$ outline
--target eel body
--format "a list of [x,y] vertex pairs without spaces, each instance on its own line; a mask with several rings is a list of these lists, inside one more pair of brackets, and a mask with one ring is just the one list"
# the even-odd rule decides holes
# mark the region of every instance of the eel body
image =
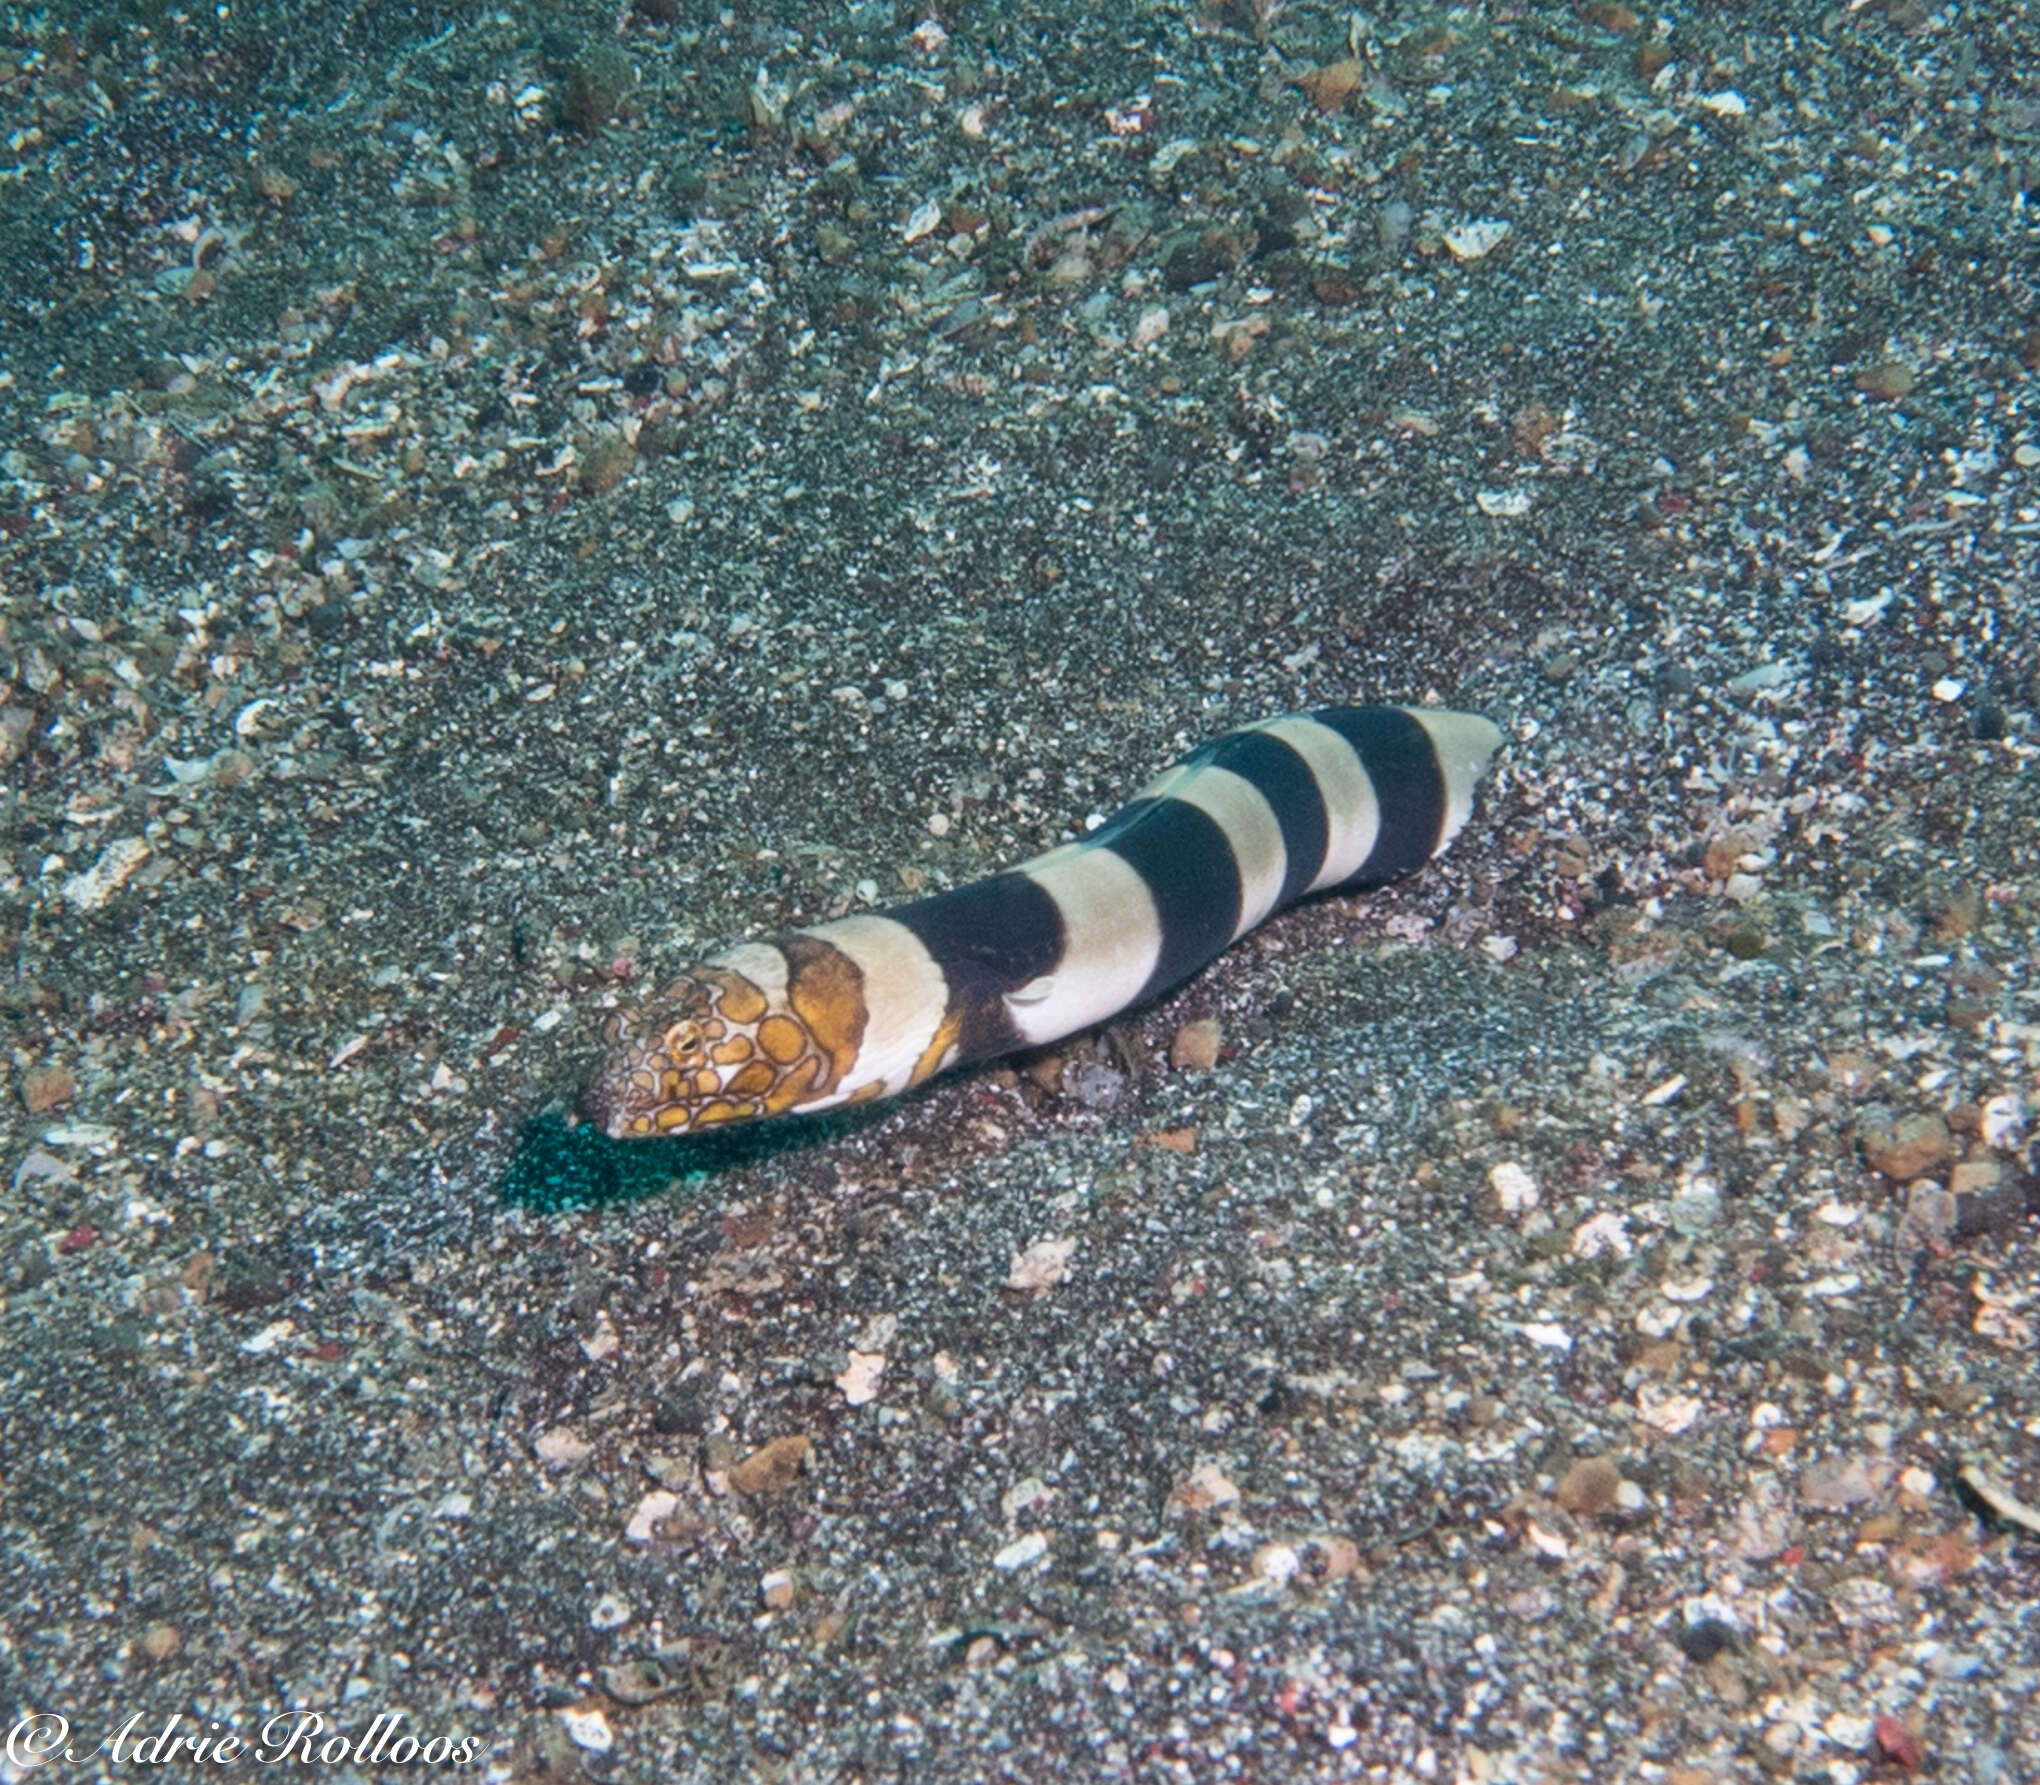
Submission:
[[789,1112],[822,1110],[896,1095],[950,1068],[1061,1039],[1178,985],[1282,907],[1313,894],[1373,887],[1412,872],[1448,845],[1470,814],[1475,783],[1502,739],[1486,718],[1434,709],[1357,706],[1281,716],[1209,741],[1144,788],[1119,813],[1084,837],[1004,872],[905,905],[739,944],[686,969],[649,1003],[609,1014],[601,1059],[582,1097],[581,1113],[616,1139],[674,1135]]

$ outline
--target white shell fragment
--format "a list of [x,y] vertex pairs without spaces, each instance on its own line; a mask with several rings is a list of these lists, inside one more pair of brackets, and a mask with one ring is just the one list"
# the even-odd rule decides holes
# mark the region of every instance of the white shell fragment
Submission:
[[865,1405],[876,1397],[880,1380],[886,1368],[887,1357],[882,1353],[853,1350],[849,1353],[849,1365],[834,1380],[850,1406]]
[[1456,258],[1465,261],[1477,260],[1489,254],[1512,234],[1513,225],[1506,220],[1482,219],[1473,221],[1446,232],[1443,238],[1446,246]]
[[679,1500],[675,1493],[662,1489],[648,1492],[638,1503],[625,1529],[625,1540],[635,1544],[648,1544],[653,1540],[656,1525],[678,1510]]
[[1012,1258],[1006,1287],[1018,1291],[1030,1291],[1050,1288],[1063,1280],[1075,1248],[1075,1239],[1054,1238],[1037,1241]]
[[62,896],[79,911],[92,911],[101,908],[151,855],[150,845],[138,836],[115,839],[107,845],[92,868],[66,879],[61,888]]
[[1035,1562],[1048,1554],[1049,1542],[1045,1533],[1035,1530],[1001,1549],[993,1558],[993,1567],[1004,1572],[1014,1572]]
[[567,1738],[576,1746],[591,1753],[607,1753],[614,1747],[615,1737],[602,1711],[593,1707],[574,1707],[558,1712]]
[[1606,1256],[1628,1258],[1635,1248],[1629,1237],[1623,1217],[1615,1211],[1609,1210],[1595,1214],[1584,1221],[1574,1230],[1570,1248],[1574,1256],[1584,1259]]
[[1492,1166],[1489,1175],[1490,1184],[1495,1192],[1502,1212],[1506,1215],[1519,1215],[1537,1207],[1542,1193],[1535,1179],[1520,1163],[1505,1161]]

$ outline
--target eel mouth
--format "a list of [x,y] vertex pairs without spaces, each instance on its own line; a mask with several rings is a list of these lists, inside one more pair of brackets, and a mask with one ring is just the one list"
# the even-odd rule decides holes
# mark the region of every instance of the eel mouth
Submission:
[[616,1115],[615,1101],[597,1079],[583,1086],[576,1099],[566,1112],[565,1121],[569,1129],[577,1129],[584,1124],[591,1125],[609,1137],[616,1138],[611,1125]]
[[628,1134],[642,1096],[635,1084],[637,1052],[626,1044],[637,1039],[615,1013],[607,1027],[602,1051],[590,1068],[571,1109],[570,1122],[592,1124],[611,1139],[623,1139]]
[[644,1133],[645,1129],[635,1126],[641,1113],[642,1096],[632,1084],[632,1074],[612,1057],[598,1062],[584,1082],[569,1114],[571,1122],[592,1124],[610,1139],[620,1140]]
[[626,1004],[603,1013],[592,1059],[587,1062],[585,1074],[569,1115],[570,1123],[589,1123],[614,1140],[648,1132],[638,1121],[644,1115],[647,1095],[657,1078],[647,1075],[659,1036],[640,1007]]

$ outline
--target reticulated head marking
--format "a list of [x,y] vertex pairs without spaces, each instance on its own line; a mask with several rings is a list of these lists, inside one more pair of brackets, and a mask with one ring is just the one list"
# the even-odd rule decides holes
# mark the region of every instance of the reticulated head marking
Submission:
[[709,1127],[766,1116],[794,1106],[817,1081],[823,1063],[811,1036],[797,1018],[776,1009],[753,981],[725,968],[702,966],[686,970],[647,1005],[613,1011],[603,1026],[604,1051],[581,1099],[581,1111],[613,1138],[626,1139],[687,1134]]

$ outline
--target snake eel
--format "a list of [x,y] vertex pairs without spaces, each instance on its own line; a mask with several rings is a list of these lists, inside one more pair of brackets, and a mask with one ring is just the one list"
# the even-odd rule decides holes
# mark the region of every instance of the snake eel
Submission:
[[823,1110],[897,1095],[952,1067],[1059,1040],[1178,985],[1275,912],[1307,895],[1374,887],[1412,872],[1446,847],[1470,816],[1475,784],[1502,738],[1486,718],[1435,709],[1357,705],[1276,717],[1208,741],[1140,791],[1121,811],[1084,837],[1001,873],[894,908],[741,943],[684,970],[649,1003],[607,1015],[603,1052],[581,1099],[580,1114],[617,1139],[678,1135],[789,1112]]

